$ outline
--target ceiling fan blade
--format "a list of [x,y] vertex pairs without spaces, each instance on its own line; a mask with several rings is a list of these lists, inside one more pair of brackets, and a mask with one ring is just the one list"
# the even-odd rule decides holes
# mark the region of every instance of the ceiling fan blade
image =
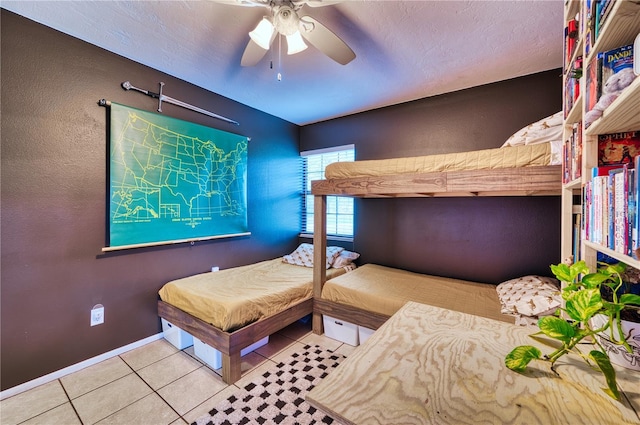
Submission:
[[307,5],[311,7],[320,7],[332,5],[341,3],[344,1],[342,0],[308,0],[304,1],[304,0],[302,2]]
[[210,0],[213,2],[221,4],[233,5],[237,6],[252,7],[269,7],[269,0]]
[[249,67],[255,65],[263,58],[267,51],[261,47],[250,38],[248,43],[244,51],[241,61],[241,66]]
[[334,33],[322,24],[310,16],[304,16],[300,18],[300,33],[309,43],[338,63],[345,65],[354,59],[356,56],[352,49]]

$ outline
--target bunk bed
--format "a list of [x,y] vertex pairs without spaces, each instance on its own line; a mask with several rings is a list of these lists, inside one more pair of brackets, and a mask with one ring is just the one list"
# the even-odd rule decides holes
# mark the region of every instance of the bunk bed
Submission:
[[[190,276],[166,283],[159,291],[158,315],[221,353],[222,363],[222,378],[229,385],[241,378],[241,350],[296,321],[312,313],[312,268],[286,263],[282,257],[258,263]],[[346,272],[345,268],[330,268],[327,273],[330,278]]]
[[[407,158],[346,162],[331,164],[325,170],[326,180],[312,181],[312,193],[314,197],[314,261],[318,264],[323,264],[326,245],[326,196],[331,195],[372,198],[417,197],[506,196],[538,196],[561,195],[562,179],[558,142],[554,142],[512,145],[507,143],[500,148],[469,152]],[[381,313],[360,306],[323,298],[323,288],[326,281],[326,270],[320,267],[314,267],[314,300],[313,331],[320,335],[323,331],[322,314],[375,330],[386,321],[392,312]],[[457,284],[452,278],[451,284]]]

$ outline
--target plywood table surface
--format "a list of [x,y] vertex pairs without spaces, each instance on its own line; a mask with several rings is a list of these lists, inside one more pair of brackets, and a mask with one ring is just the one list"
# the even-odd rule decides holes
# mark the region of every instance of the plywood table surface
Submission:
[[306,396],[308,402],[344,424],[640,424],[640,373],[616,367],[618,380],[625,393],[622,403],[609,398],[601,389],[605,385],[604,376],[592,370],[577,356],[568,356],[557,362],[557,376],[545,362],[532,362],[527,373],[519,374],[504,367],[504,357],[514,346],[525,344],[539,346],[546,354],[551,350],[529,337],[536,328],[526,328],[417,303],[409,302],[393,316]]

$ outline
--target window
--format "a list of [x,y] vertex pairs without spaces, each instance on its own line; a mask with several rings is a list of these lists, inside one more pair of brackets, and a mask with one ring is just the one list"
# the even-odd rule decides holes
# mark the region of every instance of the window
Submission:
[[[356,158],[354,145],[348,145],[333,148],[302,152],[303,182],[302,234],[313,234],[314,228],[314,197],[311,192],[311,181],[325,179],[324,173],[325,167],[333,162],[346,161],[352,161]],[[327,235],[352,238],[354,233],[354,198],[347,197],[327,196]]]

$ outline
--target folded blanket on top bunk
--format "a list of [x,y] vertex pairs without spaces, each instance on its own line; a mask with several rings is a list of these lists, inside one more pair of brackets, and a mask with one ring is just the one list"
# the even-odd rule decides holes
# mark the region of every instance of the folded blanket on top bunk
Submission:
[[[232,331],[286,309],[295,304],[312,297],[313,269],[283,262],[282,257],[253,264],[221,270],[217,272],[209,272],[187,277],[169,282],[160,289],[159,294],[162,300],[224,331]],[[345,273],[345,268],[329,268],[327,272],[327,279]]]
[[366,264],[349,273],[325,282],[322,293],[323,299],[381,314],[391,316],[408,301],[414,301],[434,306],[512,323],[514,318],[501,314],[501,305],[494,285],[421,274],[373,264]]
[[508,168],[517,168],[535,166],[561,165],[561,143],[544,143],[540,144],[513,146],[466,152],[442,154],[413,157],[376,160],[366,160],[350,162],[338,162],[327,165],[325,175],[327,179],[362,177],[370,177],[399,174],[409,174],[471,170],[486,170]]

